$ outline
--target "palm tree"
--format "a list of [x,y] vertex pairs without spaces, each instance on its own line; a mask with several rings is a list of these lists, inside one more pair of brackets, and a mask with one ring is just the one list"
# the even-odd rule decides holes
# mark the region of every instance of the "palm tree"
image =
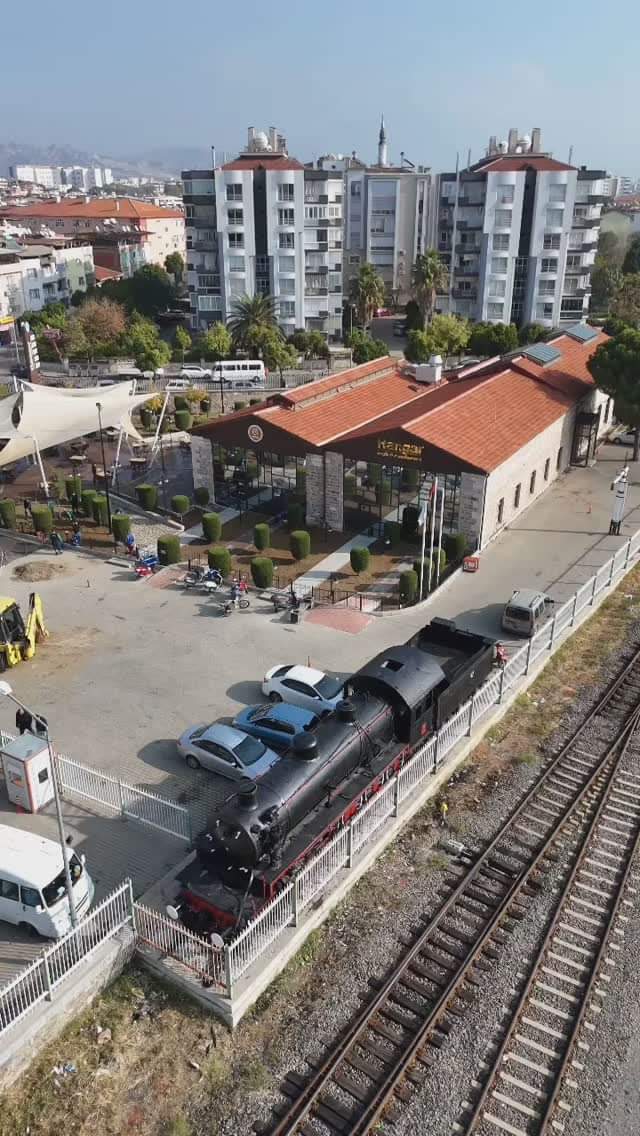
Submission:
[[383,306],[385,297],[385,283],[371,264],[366,263],[361,266],[357,277],[351,283],[351,297],[356,306],[359,321],[362,326],[366,325],[376,309]]
[[449,284],[449,275],[448,268],[435,249],[429,249],[423,254],[418,254],[413,268],[412,275],[413,294],[420,308],[425,326],[431,319],[435,303],[436,293],[447,291]]
[[241,347],[245,346],[252,332],[259,328],[273,328],[277,326],[277,301],[269,294],[257,293],[252,296],[246,294],[240,297],[233,303],[231,316],[226,322],[236,347]]

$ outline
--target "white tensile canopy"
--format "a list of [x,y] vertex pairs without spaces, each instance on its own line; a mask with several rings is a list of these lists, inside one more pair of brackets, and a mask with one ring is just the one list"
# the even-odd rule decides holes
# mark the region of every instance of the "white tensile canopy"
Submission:
[[130,394],[130,384],[116,384],[112,386],[77,389],[57,388],[24,384],[19,392],[0,401],[0,467],[6,466],[22,458],[97,431],[98,427],[98,411],[96,403],[100,403],[103,429],[114,427],[125,436],[140,440],[140,436],[131,419],[132,410],[154,397],[154,393]]

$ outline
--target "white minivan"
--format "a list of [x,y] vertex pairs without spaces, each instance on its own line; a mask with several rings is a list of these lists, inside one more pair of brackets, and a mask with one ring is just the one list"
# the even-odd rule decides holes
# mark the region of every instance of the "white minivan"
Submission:
[[[47,938],[62,938],[72,927],[61,848],[58,843],[30,832],[0,824],[0,920],[8,922]],[[79,856],[72,848],[67,848],[67,857],[72,880],[77,918],[85,916],[94,898],[94,884],[86,868],[84,855]]]
[[223,360],[214,364],[212,371],[213,382],[222,382],[225,387],[235,390],[265,385],[266,374],[263,360]]

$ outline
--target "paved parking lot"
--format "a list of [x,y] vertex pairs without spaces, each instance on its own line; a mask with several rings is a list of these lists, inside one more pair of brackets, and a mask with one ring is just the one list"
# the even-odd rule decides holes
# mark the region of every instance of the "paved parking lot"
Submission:
[[[39,585],[51,637],[34,659],[9,674],[16,696],[48,718],[56,748],[69,756],[187,805],[201,822],[229,789],[207,773],[190,771],[177,756],[174,739],[189,725],[234,713],[240,705],[261,699],[259,682],[264,671],[278,662],[297,661],[348,673],[385,646],[401,641],[435,614],[457,619],[460,625],[500,637],[500,611],[514,586],[542,588],[563,600],[640,525],[640,475],[634,470],[622,536],[608,538],[611,476],[621,466],[622,450],[604,446],[601,461],[595,469],[571,471],[482,554],[480,571],[474,576],[459,575],[424,608],[372,616],[356,634],[313,622],[293,626],[268,603],[255,599],[250,610],[222,618],[214,601],[172,585],[163,589],[135,579],[130,571],[69,552],[56,562],[66,574]],[[95,812],[74,802],[65,802],[66,824],[97,882],[99,897],[129,873],[138,895],[183,855],[184,844],[138,825]],[[49,810],[35,817],[14,814],[0,782],[0,822],[11,822],[55,837],[55,822]],[[34,948],[3,928],[4,950],[0,944],[0,980]],[[32,585],[12,579],[12,563],[1,570],[0,591],[26,605]],[[12,731],[15,719],[11,705],[0,700],[0,726]],[[35,558],[54,562],[51,550],[37,551]]]

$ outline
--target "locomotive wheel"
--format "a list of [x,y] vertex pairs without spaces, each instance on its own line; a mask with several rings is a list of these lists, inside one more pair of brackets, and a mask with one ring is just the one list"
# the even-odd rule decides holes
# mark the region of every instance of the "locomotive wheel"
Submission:
[[269,701],[272,703],[278,703],[283,701],[282,697],[277,691],[272,691],[269,695]]

